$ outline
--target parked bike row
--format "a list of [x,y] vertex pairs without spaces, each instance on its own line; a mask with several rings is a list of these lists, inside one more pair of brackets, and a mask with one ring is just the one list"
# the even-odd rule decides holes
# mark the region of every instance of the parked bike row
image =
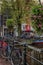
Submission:
[[10,40],[3,38],[0,40],[0,57],[5,58],[6,61],[10,60],[9,61],[12,63],[10,64],[17,65],[21,65],[22,63],[22,52],[20,48],[15,46],[15,44],[18,44],[18,42],[14,42],[13,40],[9,39]]
[[[35,51],[35,54],[37,50],[37,53],[39,53],[43,51],[42,49],[41,50],[37,48],[33,47],[35,43],[36,44],[35,41],[31,44],[31,46],[28,45],[28,44],[26,44],[27,42],[23,39],[25,42],[22,41],[22,42],[19,39],[10,39],[10,38],[9,39],[5,39],[5,38],[0,38],[0,57],[5,58],[6,61],[10,61],[12,65],[27,65],[27,62],[30,62],[30,63],[28,63],[29,64],[32,63],[32,60],[34,64],[34,61],[38,62],[38,65],[40,63],[42,65],[43,64],[43,62],[40,61],[39,59],[36,58],[34,58],[34,56],[31,56],[34,55],[34,51]],[[39,41],[36,40],[39,45]],[[27,61],[28,58],[30,57],[30,59]],[[26,53],[28,52],[29,54]],[[28,50],[30,50],[28,51]],[[29,54],[31,54],[29,55]],[[39,58],[39,57],[37,56]],[[30,59],[32,59],[30,60]],[[33,64],[33,65],[35,65]],[[42,43],[42,42],[41,42]],[[33,45],[32,44],[33,44]],[[32,51],[33,50],[33,51]],[[32,53],[33,53],[33,54]],[[38,54],[37,54],[38,55]],[[40,55],[40,54],[39,54]],[[34,60],[34,61],[33,60]],[[37,64],[36,65],[37,65]]]

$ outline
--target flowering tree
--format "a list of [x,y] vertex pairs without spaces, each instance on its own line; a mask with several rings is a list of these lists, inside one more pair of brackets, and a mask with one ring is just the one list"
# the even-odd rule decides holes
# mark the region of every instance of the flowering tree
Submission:
[[31,13],[32,25],[39,34],[41,34],[43,31],[43,6],[39,5],[32,7]]

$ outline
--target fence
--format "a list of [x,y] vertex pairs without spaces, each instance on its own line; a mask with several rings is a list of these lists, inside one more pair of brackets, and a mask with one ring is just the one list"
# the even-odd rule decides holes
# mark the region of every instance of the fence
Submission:
[[[38,49],[40,48],[36,48],[32,46],[29,45],[27,46],[29,50],[28,49],[26,56],[27,54],[27,58],[31,58],[28,60],[29,65],[43,65],[43,49],[42,48]],[[29,53],[30,51],[30,55]],[[30,61],[30,62],[29,63],[29,61]]]
[[[22,65],[43,65],[43,47],[42,48],[38,48],[31,45],[26,44],[26,42],[23,43],[16,41],[14,43],[13,47],[16,47],[16,49],[15,50],[17,50],[17,48],[21,49],[22,52]],[[14,64],[13,62],[15,62],[15,57],[13,56],[13,62],[12,62],[12,56],[11,56],[11,63],[13,63],[12,65]],[[19,61],[16,59],[16,62],[15,65],[21,65],[21,64],[18,64],[17,62]],[[13,55],[15,54],[15,51],[13,52]],[[16,43],[18,43],[16,44]],[[17,64],[16,63],[17,63]]]
[[19,46],[19,47],[22,46],[23,48],[22,52],[23,50],[23,65],[43,65],[43,48],[37,48],[30,45],[25,44],[18,42],[20,43]]

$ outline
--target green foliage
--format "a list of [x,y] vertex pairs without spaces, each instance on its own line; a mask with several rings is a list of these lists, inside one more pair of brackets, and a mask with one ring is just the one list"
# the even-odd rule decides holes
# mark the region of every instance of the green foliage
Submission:
[[[32,5],[33,7],[33,3],[34,4],[32,0],[27,1],[29,0],[19,0],[13,1],[15,0],[10,0],[9,2],[6,0],[1,1],[3,2],[2,6],[2,10],[3,14],[7,9],[7,12],[10,13],[8,14],[12,16],[11,17],[15,22],[15,23],[18,27],[18,29],[21,29],[21,22],[25,22],[26,21],[26,17],[29,17],[29,13],[31,13],[29,11],[31,7]],[[27,3],[27,4],[26,5],[26,3]]]
[[7,7],[8,9],[8,2],[6,0],[2,0],[1,11],[3,14],[5,11]]
[[23,0],[16,0],[14,3],[14,0],[13,1],[11,0],[11,5],[12,9],[11,12],[12,18],[13,18],[15,22],[18,27],[18,33],[21,33],[21,21],[22,21],[24,16],[26,15],[25,12],[25,1]]
[[8,28],[9,29],[13,29],[14,27],[14,20],[12,19],[7,19],[6,24]]
[[37,15],[40,13],[41,13],[40,7],[41,8],[43,7],[40,5],[35,5],[37,6],[33,6],[31,12],[32,14]]
[[1,14],[3,15],[7,15],[12,18],[11,12],[12,8],[11,9],[10,5],[7,0],[2,0],[1,9]]
[[39,5],[35,5],[37,6],[33,6],[31,10],[31,18],[33,21],[32,20],[32,25],[38,33],[42,33],[43,31],[43,6]]

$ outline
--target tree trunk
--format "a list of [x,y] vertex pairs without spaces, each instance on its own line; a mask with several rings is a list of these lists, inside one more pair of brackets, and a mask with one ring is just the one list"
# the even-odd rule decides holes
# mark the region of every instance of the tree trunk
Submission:
[[20,37],[21,33],[21,23],[18,23],[18,34]]

